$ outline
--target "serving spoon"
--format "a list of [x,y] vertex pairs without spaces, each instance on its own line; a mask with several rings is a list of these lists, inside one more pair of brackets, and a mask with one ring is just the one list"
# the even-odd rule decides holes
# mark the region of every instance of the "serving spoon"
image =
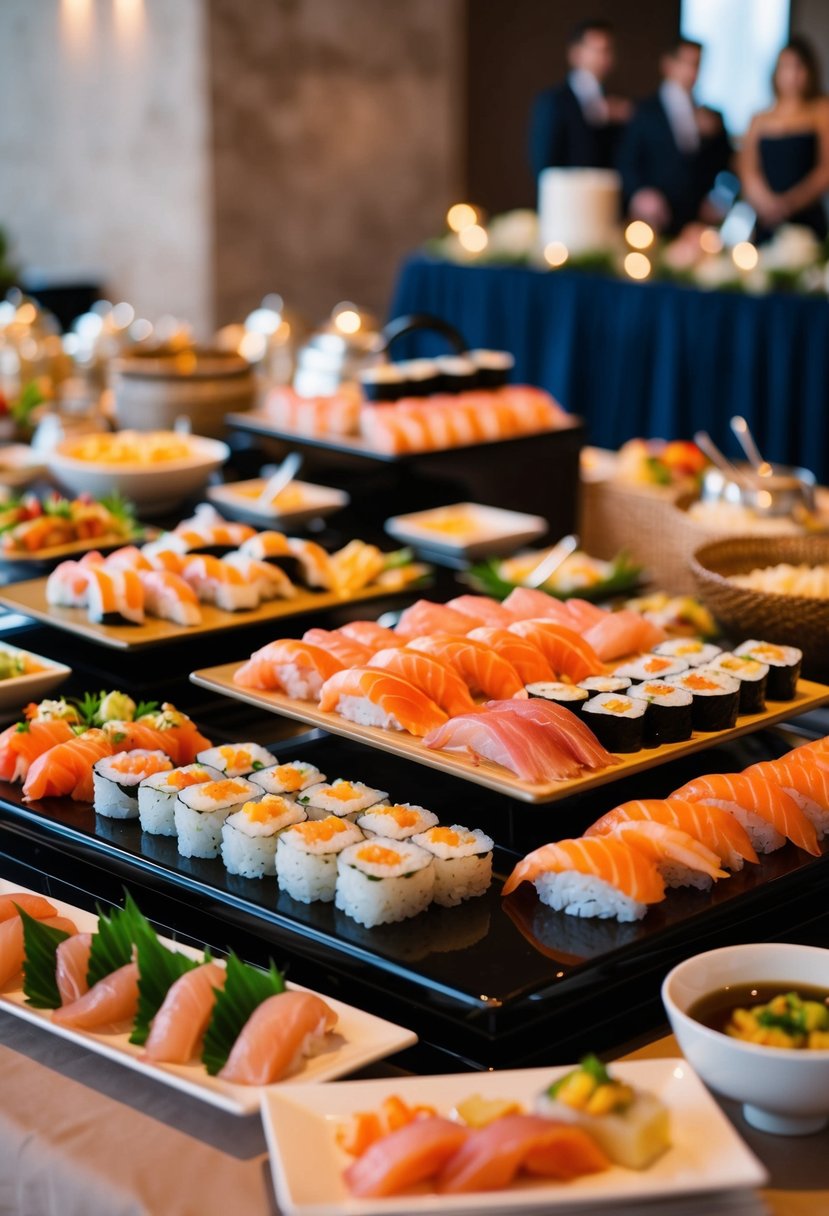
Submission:
[[561,539],[526,577],[522,582],[524,586],[530,589],[536,589],[543,585],[554,572],[561,566],[568,556],[577,549],[579,542],[578,536],[570,534]]
[[744,452],[758,477],[768,477],[773,475],[773,466],[764,459],[760,453],[748,424],[744,417],[738,415],[731,418],[730,425],[732,431],[737,438]]
[[256,506],[266,507],[271,505],[281,491],[287,487],[297,474],[303,462],[303,457],[298,451],[292,451],[280,464],[269,478],[255,501]]

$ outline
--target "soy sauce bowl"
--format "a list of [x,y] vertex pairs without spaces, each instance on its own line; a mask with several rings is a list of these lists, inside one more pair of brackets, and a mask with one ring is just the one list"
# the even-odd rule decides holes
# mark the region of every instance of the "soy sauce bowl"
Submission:
[[748,984],[775,984],[782,991],[796,991],[799,985],[829,989],[829,949],[784,943],[760,943],[721,948],[694,956],[671,970],[662,984],[662,998],[673,1031],[687,1060],[711,1090],[741,1103],[745,1120],[754,1128],[771,1134],[795,1136],[817,1133],[829,1123],[829,1050],[790,1049],[764,1046],[733,1038],[696,1020],[688,1012],[698,1000],[722,988]]

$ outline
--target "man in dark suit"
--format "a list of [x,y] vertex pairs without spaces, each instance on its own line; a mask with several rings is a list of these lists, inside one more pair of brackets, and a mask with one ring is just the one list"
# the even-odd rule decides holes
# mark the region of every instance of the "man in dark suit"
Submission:
[[532,168],[535,178],[547,167],[612,167],[620,125],[630,117],[630,105],[625,99],[605,96],[604,83],[613,69],[615,57],[615,41],[612,27],[605,21],[587,20],[576,26],[569,37],[567,55],[570,72],[562,84],[542,92],[535,100],[531,119],[530,150]]
[[723,217],[714,215],[707,200],[717,175],[728,167],[732,152],[720,113],[695,104],[693,93],[700,67],[702,48],[698,42],[682,39],[660,60],[663,81],[658,92],[639,105],[620,142],[617,164],[622,176],[625,204],[630,218],[643,219],[659,232],[676,234],[688,223],[698,219],[714,222]]

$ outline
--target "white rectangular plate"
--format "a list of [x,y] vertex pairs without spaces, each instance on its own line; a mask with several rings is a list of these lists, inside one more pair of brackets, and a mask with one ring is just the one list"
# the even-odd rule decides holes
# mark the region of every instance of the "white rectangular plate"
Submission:
[[[385,524],[385,530],[397,539],[412,544],[471,558],[514,549],[548,532],[548,523],[542,517],[476,503],[465,502],[389,518]],[[447,535],[433,525],[455,512],[463,512],[469,522],[469,527],[462,535]]]
[[[0,1010],[10,1013],[63,1038],[233,1115],[252,1115],[259,1110],[262,1098],[271,1090],[280,1086],[257,1087],[232,1084],[208,1075],[202,1064],[168,1065],[144,1062],[141,1048],[128,1042],[129,1033],[103,1034],[75,1030],[53,1024],[49,1011],[29,1007],[15,980],[4,988],[0,988]],[[325,996],[324,1000],[336,1012],[338,1021],[331,1048],[305,1061],[291,1088],[329,1080],[345,1075],[415,1044],[418,1037],[411,1031]],[[48,896],[60,915],[70,918],[82,932],[96,932],[98,916]],[[183,944],[160,938],[164,944],[191,957],[199,957],[201,953]],[[24,891],[28,889],[0,878],[0,894]],[[287,987],[297,989],[301,986],[288,983]]]
[[609,1215],[651,1200],[680,1200],[687,1195],[759,1187],[768,1179],[765,1169],[744,1144],[694,1072],[682,1058],[615,1063],[612,1071],[623,1080],[657,1094],[670,1109],[672,1148],[646,1171],[633,1171],[617,1167],[567,1183],[527,1179],[504,1191],[447,1196],[421,1190],[400,1196],[371,1200],[350,1198],[341,1175],[350,1159],[335,1142],[336,1126],[355,1111],[375,1109],[393,1092],[409,1103],[425,1103],[447,1115],[458,1101],[472,1094],[518,1100],[529,1110],[538,1093],[569,1069],[559,1067],[347,1082],[335,1086],[307,1087],[289,1084],[271,1088],[263,1094],[262,1111],[278,1203],[284,1216],[432,1216],[437,1211],[454,1216],[506,1216],[511,1213],[549,1213],[596,1206]]
[[260,478],[208,487],[207,498],[224,513],[260,525],[297,525],[311,519],[327,516],[348,505],[350,499],[348,493],[335,488],[295,480],[290,487],[301,492],[301,501],[289,510],[280,510],[271,505],[258,503],[256,496],[251,497],[250,490],[258,494],[265,488],[267,479]]

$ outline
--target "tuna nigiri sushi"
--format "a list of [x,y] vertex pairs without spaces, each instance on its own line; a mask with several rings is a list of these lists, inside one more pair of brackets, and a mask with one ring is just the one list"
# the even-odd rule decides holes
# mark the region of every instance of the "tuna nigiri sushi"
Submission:
[[87,976],[93,935],[89,933],[80,933],[63,941],[58,945],[56,953],[56,982],[62,1005],[68,1005],[80,999],[88,990]]
[[524,684],[554,681],[557,675],[539,648],[530,641],[515,634],[506,627],[483,626],[469,631],[468,638],[486,645],[495,650],[514,667]]
[[463,636],[477,623],[468,616],[445,605],[421,599],[404,610],[394,631],[401,637],[409,639],[435,633],[442,633]]
[[504,886],[502,894],[507,895],[524,881],[533,882],[542,902],[555,909],[575,916],[609,918],[614,916],[620,921],[634,921],[643,917],[648,905],[664,900],[664,881],[653,861],[621,841],[603,836],[566,840],[546,845],[530,853],[517,864]]
[[765,763],[752,766],[742,773],[730,774],[714,774],[694,779],[675,792],[675,797],[692,802],[699,801],[719,807],[735,816],[745,829],[758,853],[767,853],[781,847],[787,838],[804,850],[815,855],[820,854],[815,828],[791,796],[784,792],[771,765]]
[[426,735],[446,721],[447,714],[419,688],[400,676],[380,669],[364,668],[351,668],[337,673],[325,682],[320,693],[320,709],[325,712],[336,712],[352,721],[365,725],[379,726],[387,729],[402,730],[418,736]]
[[62,719],[21,722],[9,727],[0,734],[0,780],[16,782],[25,780],[31,766],[37,758],[55,746],[74,738],[75,734],[70,725]]
[[[24,964],[24,935],[22,919],[18,916],[14,916],[0,923],[0,989],[18,976]],[[43,918],[41,923],[69,934],[74,934],[78,931],[72,922],[62,917]]]
[[394,646],[402,647],[406,644],[405,639],[399,636],[392,630],[379,625],[373,621],[365,621],[361,620],[350,622],[339,628],[338,632],[366,646],[374,652],[378,650]]
[[400,676],[412,683],[451,717],[477,711],[468,688],[455,669],[429,654],[404,648],[387,648],[376,653],[368,662],[368,666],[381,669]]
[[409,648],[426,653],[453,667],[465,682],[473,694],[478,693],[492,699],[526,698],[527,694],[520,677],[514,667],[493,648],[465,637],[455,637],[445,634],[434,634],[413,639],[408,644]]
[[495,1120],[486,1127],[475,1130],[446,1164],[437,1181],[437,1189],[443,1194],[452,1194],[499,1190],[507,1188],[521,1172],[565,1181],[607,1169],[610,1164],[609,1159],[587,1132],[580,1128],[539,1115],[510,1114]]
[[580,766],[569,749],[563,746],[544,728],[506,713],[487,712],[456,716],[424,738],[425,747],[435,750],[459,751],[475,759],[485,759],[504,766],[525,781],[538,782],[561,780],[579,775]]
[[678,828],[703,844],[720,858],[723,865],[734,871],[742,870],[745,860],[756,864],[758,856],[745,829],[738,820],[720,807],[707,803],[685,801],[673,795],[669,800],[646,799],[629,801],[608,812],[587,829],[584,836],[605,835],[621,823],[633,820],[649,820]]
[[571,629],[546,620],[529,619],[516,622],[509,627],[510,631],[536,645],[547,659],[550,665],[559,676],[566,676],[575,683],[588,677],[605,674],[602,661],[590,645]]
[[491,627],[504,629],[517,618],[503,605],[494,599],[483,595],[461,595],[448,601],[446,606],[471,618],[478,627]]
[[269,997],[257,1007],[241,1031],[219,1076],[224,1080],[237,1084],[268,1085],[286,1076],[305,1056],[313,1054],[314,1049],[336,1025],[337,1015],[320,997],[307,992],[292,990]]
[[378,1198],[398,1194],[435,1177],[458,1151],[472,1134],[470,1129],[455,1121],[435,1116],[415,1119],[378,1140],[345,1170],[344,1179],[351,1194],[360,1198]]
[[92,768],[95,762],[106,756],[113,754],[113,745],[107,733],[98,729],[92,729],[52,748],[37,758],[31,766],[23,788],[24,799],[34,801],[49,797],[58,797],[67,795],[74,800],[91,802],[93,795],[93,777]]
[[139,995],[138,986],[139,971],[137,963],[130,962],[103,978],[76,1000],[55,1010],[52,1016],[55,1023],[76,1029],[87,1030],[105,1028],[134,1019],[137,1012]]
[[374,652],[373,648],[347,636],[338,630],[327,630],[316,627],[308,630],[304,633],[302,640],[329,652],[345,667],[360,666],[368,664]]
[[289,696],[303,700],[317,700],[324,682],[345,668],[343,663],[330,652],[307,642],[294,639],[283,639],[270,643],[254,652],[250,659],[234,673],[234,683],[245,688],[283,691]]
[[43,920],[58,915],[55,907],[44,897],[38,894],[23,892],[11,892],[0,896],[0,923],[19,916],[19,908],[36,920]]
[[207,1028],[215,1004],[217,991],[224,987],[226,976],[225,968],[214,962],[208,962],[185,973],[173,983],[154,1018],[145,1046],[145,1057],[156,1062],[185,1064],[192,1058]]
[[651,820],[620,821],[608,835],[640,851],[656,864],[668,887],[691,886],[707,890],[714,881],[728,876],[728,872],[720,868],[720,859],[718,855],[687,833],[675,827]]
[[534,698],[526,701],[514,699],[487,702],[485,707],[488,712],[507,713],[544,729],[559,743],[568,750],[581,765],[589,769],[600,769],[619,763],[619,759],[604,748],[586,724],[570,710],[561,705]]

